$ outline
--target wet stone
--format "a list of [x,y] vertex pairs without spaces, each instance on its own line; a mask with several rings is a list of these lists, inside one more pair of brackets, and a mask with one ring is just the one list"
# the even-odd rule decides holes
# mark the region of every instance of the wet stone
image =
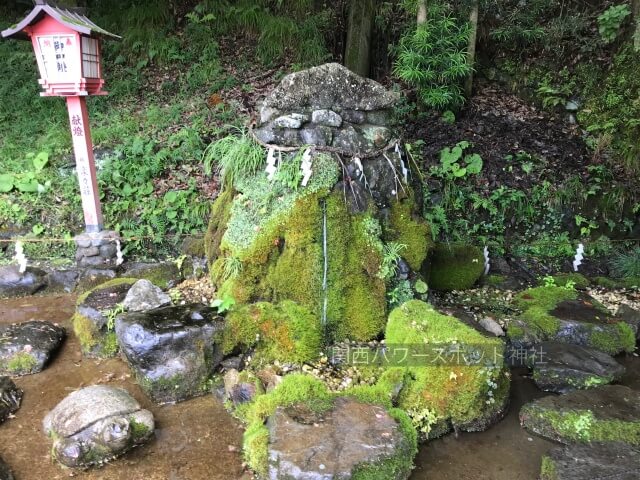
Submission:
[[69,270],[54,270],[49,273],[48,278],[47,294],[55,293],[59,292],[70,293],[75,290],[79,280],[80,272],[74,268]]
[[620,379],[625,374],[625,368],[612,357],[598,350],[592,348],[557,342],[544,342],[534,348],[539,355],[533,365],[533,378],[537,386],[542,390],[563,393],[578,389],[587,389],[607,384]]
[[129,290],[124,300],[123,305],[128,311],[136,312],[154,309],[171,304],[171,298],[158,287],[154,285],[148,280],[142,279],[136,282]]
[[640,448],[618,443],[607,444],[593,443],[587,446],[579,444],[553,448],[543,457],[540,480],[602,480],[606,479],[617,480],[637,480],[640,474]]
[[52,440],[52,457],[64,465],[70,467],[83,467],[104,463],[147,441],[154,433],[154,419],[152,413],[141,408],[138,402],[124,389],[100,385],[83,388],[72,393],[59,403],[45,418],[43,422],[44,431]]
[[0,423],[4,422],[8,417],[19,409],[23,393],[8,376],[0,376]]
[[0,374],[15,376],[37,373],[43,370],[45,366],[60,347],[66,335],[64,328],[45,321],[30,321],[25,323],[13,324],[8,326],[0,327]]
[[31,295],[46,287],[47,283],[47,272],[33,267],[28,267],[24,273],[21,273],[17,265],[0,266],[0,298],[7,297],[19,297]]
[[180,270],[175,262],[169,261],[164,262],[146,263],[135,263],[128,265],[125,271],[124,276],[129,278],[144,279],[148,280],[160,288],[164,289],[173,287],[182,280]]
[[588,390],[576,390],[560,396],[547,396],[524,405],[520,411],[520,422],[527,429],[546,438],[563,443],[619,442],[640,447],[640,392],[618,385],[608,385]]
[[[269,462],[269,479],[274,480],[286,480],[296,478],[312,480],[339,479],[350,479],[358,466],[373,465],[382,460],[411,451],[408,442],[400,430],[396,421],[382,407],[358,402],[352,399],[340,398],[330,410],[321,414],[310,410],[303,405],[297,405],[287,408],[280,407],[267,421],[270,437],[268,448]],[[396,479],[408,478],[408,472],[396,472]]]
[[168,403],[180,401],[206,393],[214,371],[222,359],[221,349],[215,342],[216,334],[223,329],[223,320],[213,308],[194,304],[160,308],[141,313],[130,313],[119,316],[116,320],[115,329],[119,345],[128,363],[146,394],[157,403]]

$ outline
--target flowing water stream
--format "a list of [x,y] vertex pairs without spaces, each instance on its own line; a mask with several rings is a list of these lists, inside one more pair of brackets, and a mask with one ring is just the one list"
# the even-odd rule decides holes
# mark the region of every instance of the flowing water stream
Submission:
[[[220,402],[210,395],[173,405],[155,406],[147,399],[131,377],[127,366],[119,359],[96,361],[82,358],[77,340],[72,333],[55,359],[43,373],[17,378],[14,382],[25,391],[22,406],[14,418],[0,425],[0,454],[14,470],[17,480],[55,480],[71,477],[93,480],[248,480],[253,477],[244,471],[241,452],[242,426],[228,414]],[[73,473],[52,463],[49,456],[50,443],[43,434],[41,423],[46,413],[73,390],[96,383],[125,387],[141,404],[155,415],[157,428],[154,440],[102,468]],[[461,434],[457,439],[453,434],[421,446],[411,480],[534,480],[538,478],[541,455],[555,444],[529,433],[519,426],[518,411],[523,403],[543,395],[522,370],[514,370],[511,394],[511,406],[506,418],[486,432]],[[0,325],[34,319],[57,322],[71,331],[70,318],[74,312],[75,298],[71,296],[36,297],[0,302]],[[640,390],[640,358],[627,357],[620,360],[628,367],[623,383]]]

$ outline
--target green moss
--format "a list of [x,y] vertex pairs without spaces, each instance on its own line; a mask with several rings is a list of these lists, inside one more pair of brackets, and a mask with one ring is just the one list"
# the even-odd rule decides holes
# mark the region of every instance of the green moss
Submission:
[[229,353],[239,347],[243,349],[255,348],[254,359],[260,362],[269,363],[275,361],[300,364],[315,359],[320,352],[323,336],[319,318],[307,309],[291,301],[283,301],[276,305],[266,302],[262,302],[255,304],[238,306],[228,313],[222,337],[222,347],[224,353]]
[[606,329],[595,327],[592,329],[589,341],[590,346],[609,354],[614,355],[618,354],[622,350],[630,353],[634,352],[636,345],[636,335],[630,326],[624,322],[620,322],[615,324],[613,328],[606,328]]
[[581,289],[585,289],[589,287],[591,283],[586,277],[579,273],[561,273],[553,276],[556,285],[562,287],[566,286],[570,281],[574,286],[576,288]]
[[523,310],[533,307],[547,311],[552,311],[560,302],[568,300],[575,300],[579,294],[574,289],[568,289],[556,286],[550,286],[548,287],[542,286],[540,287],[531,288],[519,293],[514,299],[514,304],[519,308]]
[[205,252],[210,266],[220,256],[220,245],[224,234],[226,230],[230,215],[231,207],[234,194],[233,189],[224,189],[218,196],[214,202],[211,209],[210,219],[205,237],[204,244]]
[[528,325],[533,327],[537,330],[549,336],[555,335],[559,329],[560,325],[559,319],[549,314],[545,308],[538,306],[532,306],[524,311],[518,318],[524,321]]
[[81,305],[87,298],[90,294],[96,291],[108,288],[115,287],[122,285],[133,285],[138,279],[134,278],[124,277],[112,279],[100,284],[93,288],[79,295],[76,301],[77,306]]
[[437,244],[428,263],[428,283],[430,287],[439,290],[462,290],[471,288],[480,277],[484,269],[484,257],[481,249],[471,246],[459,244]]
[[115,331],[107,332],[102,341],[102,349],[101,353],[103,357],[110,358],[116,356],[119,350],[119,346],[117,341],[117,337]]
[[[504,353],[504,345],[499,339],[486,337],[452,317],[440,314],[429,305],[414,299],[393,310],[390,314],[385,336],[388,345],[394,345],[409,349],[407,358],[412,362],[406,367],[409,379],[400,393],[397,405],[409,413],[418,429],[427,437],[435,423],[448,422],[461,427],[477,422],[482,423],[502,408],[508,395],[508,376],[502,357]],[[426,345],[433,347],[435,353],[455,347],[456,354],[443,356],[448,361],[437,363],[426,359],[422,362],[414,356],[425,352],[421,349]]]
[[547,456],[542,457],[540,480],[557,480],[557,470],[555,462],[551,458]]
[[9,374],[16,375],[22,375],[32,373],[38,362],[32,355],[26,352],[18,352],[7,360],[2,363],[5,365],[0,365],[0,370],[6,370]]
[[525,334],[524,329],[519,325],[513,324],[509,324],[507,330],[507,334],[510,339],[515,340],[521,339],[524,338]]
[[433,245],[430,229],[425,220],[415,214],[416,209],[413,193],[411,191],[409,197],[405,199],[392,202],[388,224],[385,233],[385,240],[396,242],[407,246],[402,253],[403,258],[407,261],[412,270],[419,271],[429,251]]
[[150,435],[151,431],[149,427],[145,424],[137,421],[131,417],[129,424],[131,430],[132,440],[135,443],[141,440],[146,438]]
[[498,286],[505,282],[507,278],[506,276],[497,274],[491,274],[486,276],[484,282],[486,285],[493,286]]
[[72,318],[72,323],[74,332],[78,339],[83,353],[89,353],[99,342],[99,333],[94,324],[86,317],[76,312]]
[[133,270],[125,272],[129,277],[137,279],[145,279],[162,289],[166,289],[170,287],[175,283],[179,281],[181,277],[180,270],[175,262],[169,261],[164,262],[144,264]]

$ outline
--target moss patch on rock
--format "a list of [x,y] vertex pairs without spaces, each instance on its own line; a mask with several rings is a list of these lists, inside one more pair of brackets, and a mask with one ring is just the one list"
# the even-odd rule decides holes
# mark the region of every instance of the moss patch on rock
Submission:
[[[471,431],[484,429],[503,412],[508,398],[509,386],[508,370],[503,360],[504,344],[500,339],[487,337],[453,317],[440,314],[430,305],[414,299],[391,311],[386,329],[386,344],[409,350],[405,362],[409,379],[399,394],[398,406],[407,412],[422,435],[426,437],[432,437],[446,432],[450,426]],[[437,362],[432,361],[433,355],[440,355]],[[417,355],[430,355],[419,359]]]
[[5,371],[11,375],[24,375],[32,373],[35,373],[35,368],[38,364],[37,360],[30,353],[23,351],[17,353],[8,359],[0,362],[0,372]]
[[554,281],[557,286],[564,287],[570,284],[579,289],[584,289],[588,288],[591,284],[590,280],[583,275],[579,273],[561,273],[553,276]]
[[407,261],[412,270],[417,271],[421,269],[422,265],[433,245],[430,229],[425,220],[417,215],[414,196],[413,192],[409,192],[408,198],[397,200],[392,202],[389,216],[385,231],[385,240],[389,241],[393,241],[407,246],[402,253],[403,258]]
[[464,290],[472,287],[481,276],[484,269],[484,257],[481,248],[459,244],[436,244],[427,266],[427,271],[429,280],[428,283],[431,288],[438,290]]
[[222,337],[222,343],[223,353],[228,354],[237,349],[245,350],[254,349],[254,361],[261,363],[270,363],[276,361],[299,364],[314,360],[319,354],[321,348],[323,337],[319,318],[306,308],[291,301],[283,301],[277,304],[273,304],[266,302],[238,306],[228,313]]

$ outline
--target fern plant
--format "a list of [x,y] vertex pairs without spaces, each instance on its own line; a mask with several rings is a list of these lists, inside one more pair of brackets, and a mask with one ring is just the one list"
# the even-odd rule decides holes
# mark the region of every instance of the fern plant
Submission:
[[469,33],[469,24],[459,22],[452,14],[449,6],[434,3],[429,8],[428,21],[402,36],[394,68],[394,74],[415,88],[422,103],[431,108],[442,110],[457,108],[464,103],[463,89],[460,82],[471,73],[472,68],[467,62],[466,49]]
[[203,159],[205,171],[208,175],[215,171],[220,174],[223,184],[229,186],[233,185],[234,179],[241,175],[247,176],[254,174],[263,166],[265,159],[264,152],[262,148],[249,134],[246,130],[235,127],[229,127],[237,134],[224,137],[208,146],[205,151]]
[[408,247],[407,245],[394,242],[389,242],[383,246],[382,256],[382,260],[378,276],[383,279],[390,280],[396,273],[397,269],[397,265],[401,258],[401,252]]

